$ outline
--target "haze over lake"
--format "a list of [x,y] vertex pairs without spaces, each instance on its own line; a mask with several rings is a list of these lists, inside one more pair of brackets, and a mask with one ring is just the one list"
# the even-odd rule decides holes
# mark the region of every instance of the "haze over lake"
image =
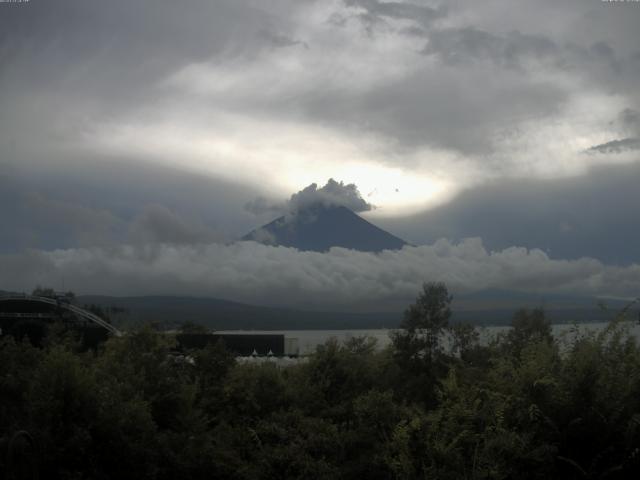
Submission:
[[[308,355],[314,353],[317,347],[331,339],[335,339],[342,343],[357,337],[371,337],[375,339],[377,348],[381,350],[391,345],[390,329],[361,329],[357,330],[220,330],[215,333],[244,334],[248,333],[255,334],[284,334],[286,338],[298,339],[299,355]],[[556,324],[552,326],[553,335],[557,338],[569,342],[582,335],[601,332],[607,327],[608,323],[590,323],[586,324]],[[511,327],[505,326],[490,326],[480,328],[480,339],[482,344],[487,344],[498,335],[508,332]],[[629,331],[635,338],[640,340],[640,326],[638,322],[629,321],[627,324]]]

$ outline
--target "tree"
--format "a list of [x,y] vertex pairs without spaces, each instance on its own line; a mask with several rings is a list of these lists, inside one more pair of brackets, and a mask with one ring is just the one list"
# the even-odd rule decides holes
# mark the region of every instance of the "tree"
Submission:
[[414,304],[410,305],[404,313],[404,318],[400,325],[404,331],[401,335],[406,337],[403,342],[407,347],[409,343],[413,348],[412,354],[431,359],[439,349],[439,339],[444,330],[448,328],[451,315],[450,305],[453,297],[449,293],[445,284],[441,282],[424,282],[422,291],[418,296]]
[[35,289],[32,291],[32,295],[34,296],[50,298],[55,299],[56,297],[56,293],[54,289],[53,288],[43,287],[39,285],[37,285]]
[[184,321],[180,326],[180,332],[184,334],[210,334],[210,329],[205,326],[201,324],[190,321]]
[[468,323],[456,323],[450,327],[451,341],[452,342],[451,351],[459,356],[461,360],[470,362],[478,356],[474,354],[479,353],[479,333],[473,325]]
[[414,303],[405,311],[404,318],[401,327],[411,331],[420,329],[429,332],[440,334],[444,328],[448,327],[448,321],[451,315],[450,305],[453,297],[450,295],[446,286],[443,282],[425,282],[423,285],[423,290],[419,295]]
[[517,310],[514,315],[511,324],[512,328],[507,335],[506,340],[506,346],[510,349],[510,353],[518,357],[523,348],[530,343],[539,342],[544,342],[549,343],[553,342],[553,337],[550,323],[545,314],[543,308],[536,308],[532,310],[524,309]]
[[403,374],[407,378],[397,378],[401,383],[400,389],[413,398],[419,398],[428,405],[435,401],[435,388],[438,380],[446,371],[445,359],[440,347],[440,338],[442,334],[448,327],[451,314],[450,306],[452,299],[445,284],[441,282],[429,282],[423,284],[422,292],[418,296],[414,304],[410,305],[404,313],[404,318],[400,325],[401,329],[391,334],[395,359]]

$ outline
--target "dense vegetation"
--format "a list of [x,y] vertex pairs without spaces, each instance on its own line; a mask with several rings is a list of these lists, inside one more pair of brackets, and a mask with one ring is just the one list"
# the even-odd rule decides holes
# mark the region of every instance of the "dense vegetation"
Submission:
[[[427,284],[415,303],[408,308],[390,347],[380,352],[370,338],[359,338],[342,345],[330,340],[306,362],[281,369],[272,364],[240,364],[219,343],[185,356],[175,355],[175,339],[146,326],[121,338],[112,338],[98,351],[81,352],[78,342],[62,331],[51,335],[42,349],[4,337],[0,342],[0,434],[27,429],[40,444],[43,478],[263,479],[326,478],[370,479],[632,478],[640,471],[640,349],[618,318],[599,334],[581,334],[566,342],[553,337],[542,310],[517,312],[511,331],[482,346],[473,327],[448,325],[450,296],[443,284]],[[444,349],[442,335],[450,337]]]

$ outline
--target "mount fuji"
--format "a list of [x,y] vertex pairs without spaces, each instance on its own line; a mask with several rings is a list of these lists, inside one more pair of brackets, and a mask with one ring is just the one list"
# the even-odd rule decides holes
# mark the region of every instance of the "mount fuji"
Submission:
[[407,242],[383,230],[367,221],[346,207],[321,204],[316,204],[280,217],[269,223],[248,233],[240,240],[249,241],[254,241],[265,244],[291,247],[301,250],[323,252],[327,251],[332,247],[339,247],[368,252],[376,252],[401,249]]

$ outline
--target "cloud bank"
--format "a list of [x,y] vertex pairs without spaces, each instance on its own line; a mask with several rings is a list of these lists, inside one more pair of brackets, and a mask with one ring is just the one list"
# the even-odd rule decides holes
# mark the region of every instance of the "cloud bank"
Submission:
[[255,198],[244,205],[245,210],[257,216],[267,215],[284,215],[288,217],[308,208],[321,205],[326,207],[343,206],[358,213],[372,210],[376,207],[364,200],[356,184],[346,184],[330,178],[324,186],[319,189],[317,184],[313,183],[291,195],[290,199],[281,203],[274,203],[261,196]]
[[67,279],[66,287],[81,293],[121,295],[166,294],[216,297],[251,303],[327,310],[352,308],[367,310],[401,308],[413,299],[424,281],[445,281],[454,293],[464,293],[487,289],[504,289],[531,292],[634,297],[639,295],[640,264],[613,268],[589,257],[570,261],[550,259],[542,250],[513,247],[498,251],[487,251],[480,239],[474,238],[455,244],[445,240],[418,247],[409,246],[397,251],[385,251],[377,254],[334,248],[327,253],[303,252],[291,248],[267,246],[251,242],[239,242],[234,244],[126,246],[110,248],[84,248],[49,251],[33,250],[17,254],[0,255],[1,289],[29,291],[35,284],[58,285],[62,279]]
[[325,186],[318,188],[316,183],[313,183],[296,193],[292,195],[288,203],[288,207],[293,211],[302,210],[314,205],[335,206],[344,206],[355,212],[362,212],[371,210],[373,206],[364,200],[355,184],[345,184],[330,178]]

